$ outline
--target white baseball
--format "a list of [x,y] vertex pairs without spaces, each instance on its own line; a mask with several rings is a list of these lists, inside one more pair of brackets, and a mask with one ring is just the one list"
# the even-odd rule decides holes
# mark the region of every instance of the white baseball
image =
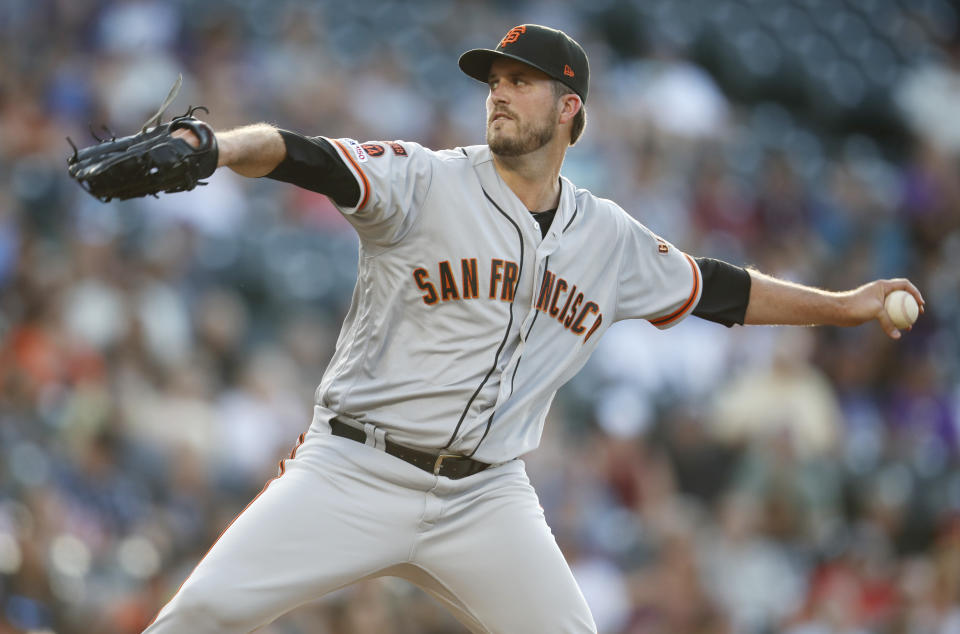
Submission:
[[917,302],[911,294],[902,290],[895,290],[887,295],[885,299],[884,308],[891,320],[898,329],[905,329],[912,325],[917,319],[919,312],[919,307]]

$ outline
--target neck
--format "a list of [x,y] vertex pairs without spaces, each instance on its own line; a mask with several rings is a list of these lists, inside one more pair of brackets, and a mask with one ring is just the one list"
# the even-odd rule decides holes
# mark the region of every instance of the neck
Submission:
[[521,156],[506,157],[493,153],[494,167],[499,175],[526,207],[528,211],[537,212],[556,208],[559,203],[560,190],[559,177],[565,151],[564,147],[557,147],[555,143],[549,143],[538,150]]

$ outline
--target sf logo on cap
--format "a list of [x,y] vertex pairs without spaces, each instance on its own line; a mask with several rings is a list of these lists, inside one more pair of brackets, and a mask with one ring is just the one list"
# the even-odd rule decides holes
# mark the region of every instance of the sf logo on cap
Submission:
[[512,28],[503,38],[500,43],[501,48],[505,46],[506,44],[514,42],[518,40],[521,34],[525,33],[525,26],[518,26]]

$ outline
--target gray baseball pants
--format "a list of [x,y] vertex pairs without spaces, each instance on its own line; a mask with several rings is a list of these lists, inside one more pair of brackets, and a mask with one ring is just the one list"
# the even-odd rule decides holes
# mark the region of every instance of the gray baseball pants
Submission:
[[459,480],[434,476],[372,446],[383,434],[371,434],[367,445],[332,435],[326,419],[318,414],[292,459],[284,461],[280,476],[274,479],[229,526],[145,632],[151,634],[250,632],[304,603],[363,579],[389,575],[407,579],[441,601],[472,632],[520,634],[597,632],[591,614],[551,532],[521,460],[513,460]]

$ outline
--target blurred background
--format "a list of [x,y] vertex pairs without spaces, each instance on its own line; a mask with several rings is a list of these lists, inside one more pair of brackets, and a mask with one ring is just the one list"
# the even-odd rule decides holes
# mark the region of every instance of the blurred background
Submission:
[[[665,333],[645,323],[620,323],[608,333],[590,364],[555,400],[541,448],[526,459],[546,513],[604,634],[960,634],[960,161],[960,4],[943,0],[695,0],[473,1],[143,0],[1,0],[0,5],[0,633],[138,633],[167,601],[223,528],[261,488],[310,421],[312,394],[327,364],[355,280],[357,237],[324,197],[264,179],[246,180],[224,170],[195,192],[101,205],[66,176],[67,140],[91,144],[88,125],[129,135],[153,113],[180,71],[186,84],[166,118],[203,103],[216,129],[262,120],[308,134],[416,141],[436,149],[483,142],[485,88],[458,72],[456,57],[469,47],[492,47],[513,25],[531,21],[563,29],[584,44],[592,66],[588,127],[564,165],[565,176],[620,205],[680,248],[826,288],[847,290],[877,277],[910,277],[925,294],[928,310],[900,342],[888,340],[877,325],[848,329],[725,328],[693,318]],[[300,608],[260,631],[272,634],[463,633],[436,603],[405,582],[387,579],[358,585]]]

